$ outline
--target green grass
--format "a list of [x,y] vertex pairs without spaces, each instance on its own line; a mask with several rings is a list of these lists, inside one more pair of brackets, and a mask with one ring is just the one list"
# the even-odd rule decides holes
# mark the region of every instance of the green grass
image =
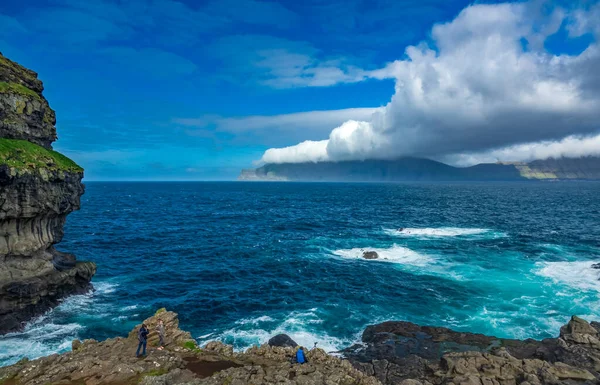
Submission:
[[183,345],[183,347],[187,349],[194,350],[198,348],[196,343],[193,341],[191,341],[187,340]]
[[0,82],[0,93],[14,93],[26,96],[34,97],[39,99],[40,97],[36,92],[20,84],[16,83]]
[[169,372],[165,369],[161,368],[162,369],[157,369],[149,371],[150,372],[143,373],[144,376],[160,376],[165,374]]
[[46,149],[40,146],[24,140],[17,140],[0,138],[0,164],[5,164],[18,170],[38,169],[43,168],[49,170],[57,170],[71,172],[83,172],[82,168],[69,158],[55,151]]

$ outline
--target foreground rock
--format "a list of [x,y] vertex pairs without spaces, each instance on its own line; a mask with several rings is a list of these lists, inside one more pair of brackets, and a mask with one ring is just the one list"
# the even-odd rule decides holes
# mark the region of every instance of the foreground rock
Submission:
[[51,149],[51,143],[56,139],[55,114],[42,94],[43,86],[36,73],[9,60],[0,54],[0,313],[0,334],[19,330],[25,322],[55,306],[62,297],[88,291],[91,287],[89,283],[97,267],[92,263],[77,262],[74,255],[58,252],[53,246],[61,241],[66,215],[80,208],[80,198],[84,191],[82,183],[83,170],[69,159]]
[[363,345],[354,346],[345,350],[344,354],[354,366],[367,374],[376,376],[384,385],[402,383],[406,385],[429,384],[497,385],[520,384],[530,385],[551,384],[600,384],[600,343],[599,336],[600,324],[591,323],[574,316],[571,321],[561,329],[559,337],[541,341],[500,339],[479,334],[455,332],[445,328],[423,327],[407,322],[389,322],[368,327],[363,334]]
[[[405,322],[389,322],[367,328],[363,335],[364,345],[354,346],[344,351],[346,359],[330,356],[320,349],[313,349],[307,352],[308,363],[303,365],[292,363],[296,348],[265,345],[251,348],[242,353],[234,352],[233,348],[220,342],[211,342],[201,349],[187,332],[180,330],[176,313],[161,310],[143,322],[152,330],[148,342],[148,356],[139,359],[135,357],[138,325],[126,338],[115,338],[100,342],[92,340],[73,341],[73,351],[60,355],[54,355],[31,361],[23,360],[14,365],[0,369],[0,385],[130,385],[134,384],[153,385],[242,385],[246,384],[357,385],[397,384],[404,385],[552,385],[600,384],[600,324],[590,323],[576,317],[563,327],[559,337],[540,341],[528,340],[524,341],[501,339],[478,334],[455,332],[446,328],[424,327]],[[159,320],[163,320],[166,331],[166,347],[158,349],[158,337],[155,330]],[[287,343],[293,342],[289,337],[280,335],[274,340]]]
[[[177,316],[174,312],[161,311],[143,322],[152,330],[148,342],[148,355],[144,358],[134,358],[137,345],[137,327],[125,338],[115,338],[100,342],[91,340],[73,341],[73,351],[60,355],[54,355],[31,361],[24,360],[12,366],[0,368],[0,384],[21,385],[69,384],[86,385],[121,385],[126,384],[167,385],[186,384],[190,385],[243,384],[300,384],[307,385],[330,384],[379,385],[379,381],[355,369],[348,361],[328,355],[320,349],[314,349],[307,353],[309,364],[301,365],[291,363],[296,350],[291,347],[273,347],[266,345],[252,348],[243,353],[235,353],[232,347],[218,342],[211,342],[201,349],[197,347],[190,334],[179,329]],[[164,321],[166,333],[166,346],[161,350],[157,348],[158,337],[154,331],[159,319]]]

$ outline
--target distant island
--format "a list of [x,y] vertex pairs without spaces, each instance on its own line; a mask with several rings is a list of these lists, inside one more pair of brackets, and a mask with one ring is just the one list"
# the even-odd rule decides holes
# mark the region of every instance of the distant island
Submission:
[[239,181],[301,181],[344,182],[391,182],[414,181],[509,181],[542,180],[552,181],[561,180],[600,180],[600,157],[582,157],[580,158],[553,158],[528,162],[504,162],[481,164],[468,167],[455,167],[437,161],[421,158],[400,158],[392,160],[378,160],[268,164],[256,169],[244,169],[238,177]]

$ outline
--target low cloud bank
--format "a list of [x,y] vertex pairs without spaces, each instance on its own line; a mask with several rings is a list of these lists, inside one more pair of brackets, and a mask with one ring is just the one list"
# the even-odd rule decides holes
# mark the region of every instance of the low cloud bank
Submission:
[[[597,43],[600,31],[594,17],[600,13],[600,5],[568,12],[558,9],[544,16],[534,2],[475,5],[466,8],[451,22],[435,25],[431,31],[432,42],[406,47],[405,59],[396,61],[379,70],[368,72],[369,78],[395,78],[395,93],[388,104],[363,121],[350,120],[333,129],[326,140],[303,142],[294,146],[268,149],[260,160],[265,163],[304,162],[394,158],[402,156],[430,157],[464,165],[486,160],[525,160],[555,156],[597,155],[600,142],[600,48]],[[594,36],[594,42],[578,55],[554,54],[543,48],[546,39],[558,31],[564,24],[571,39],[587,34]]]

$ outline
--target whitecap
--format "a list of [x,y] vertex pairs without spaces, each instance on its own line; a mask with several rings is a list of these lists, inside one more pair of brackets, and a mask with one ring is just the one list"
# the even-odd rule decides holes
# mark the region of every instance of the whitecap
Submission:
[[534,273],[540,276],[551,279],[554,283],[566,285],[576,289],[600,292],[600,270],[591,267],[596,262],[590,261],[574,261],[572,262],[540,262],[536,263],[536,269],[534,269]]
[[58,306],[51,310],[27,323],[23,331],[0,336],[0,366],[11,364],[24,357],[32,359],[56,353],[60,353],[70,350],[72,340],[79,338],[79,333],[84,330],[86,326],[73,322],[60,323],[61,320],[72,320],[74,315],[82,315],[86,318],[101,319],[113,319],[113,321],[122,321],[128,317],[122,316],[114,317],[114,312],[110,306],[101,302],[97,303],[102,297],[115,291],[118,285],[107,282],[94,282],[94,291],[79,295],[74,295],[62,300]]
[[114,292],[118,286],[118,284],[107,282],[93,282],[94,291],[98,294],[109,294]]
[[36,358],[56,353],[64,352],[70,350],[72,340],[78,337],[78,332],[84,327],[76,323],[60,324],[49,322],[46,316],[42,316],[28,324],[22,332],[12,333],[0,337],[0,365],[8,365],[14,363],[23,357]]
[[[423,254],[402,246],[395,245],[390,248],[362,248],[344,249],[333,251],[333,254],[344,258],[353,259],[358,259],[371,262],[389,262],[422,267],[435,262],[430,256]],[[373,251],[377,253],[379,257],[376,259],[372,259],[368,260],[363,258],[363,253],[367,251]]]
[[404,228],[401,232],[397,229],[384,229],[384,232],[391,236],[414,237],[431,238],[450,237],[471,236],[475,235],[488,234],[492,233],[497,236],[501,236],[504,234],[498,233],[493,233],[490,229],[478,228],[468,228],[446,227],[442,227],[440,228]]
[[247,324],[256,324],[264,322],[269,322],[274,321],[271,317],[267,316],[260,316],[262,317],[252,318],[241,319],[237,321],[236,320],[236,324],[244,325]]
[[[254,345],[260,345],[265,343],[272,337],[278,334],[286,334],[300,345],[311,349],[316,341],[319,344],[316,346],[329,352],[337,351],[355,341],[353,340],[346,340],[331,336],[322,331],[315,329],[314,325],[319,324],[323,322],[316,313],[316,309],[310,309],[306,311],[299,311],[290,313],[286,318],[281,321],[277,321],[267,316],[271,320],[267,324],[258,322],[253,322],[247,319],[236,322],[238,326],[222,332],[215,336],[211,333],[197,339],[203,339],[205,344],[211,340],[218,340],[228,344],[232,344],[238,352]],[[255,320],[262,319],[266,316],[262,316],[254,319]]]

